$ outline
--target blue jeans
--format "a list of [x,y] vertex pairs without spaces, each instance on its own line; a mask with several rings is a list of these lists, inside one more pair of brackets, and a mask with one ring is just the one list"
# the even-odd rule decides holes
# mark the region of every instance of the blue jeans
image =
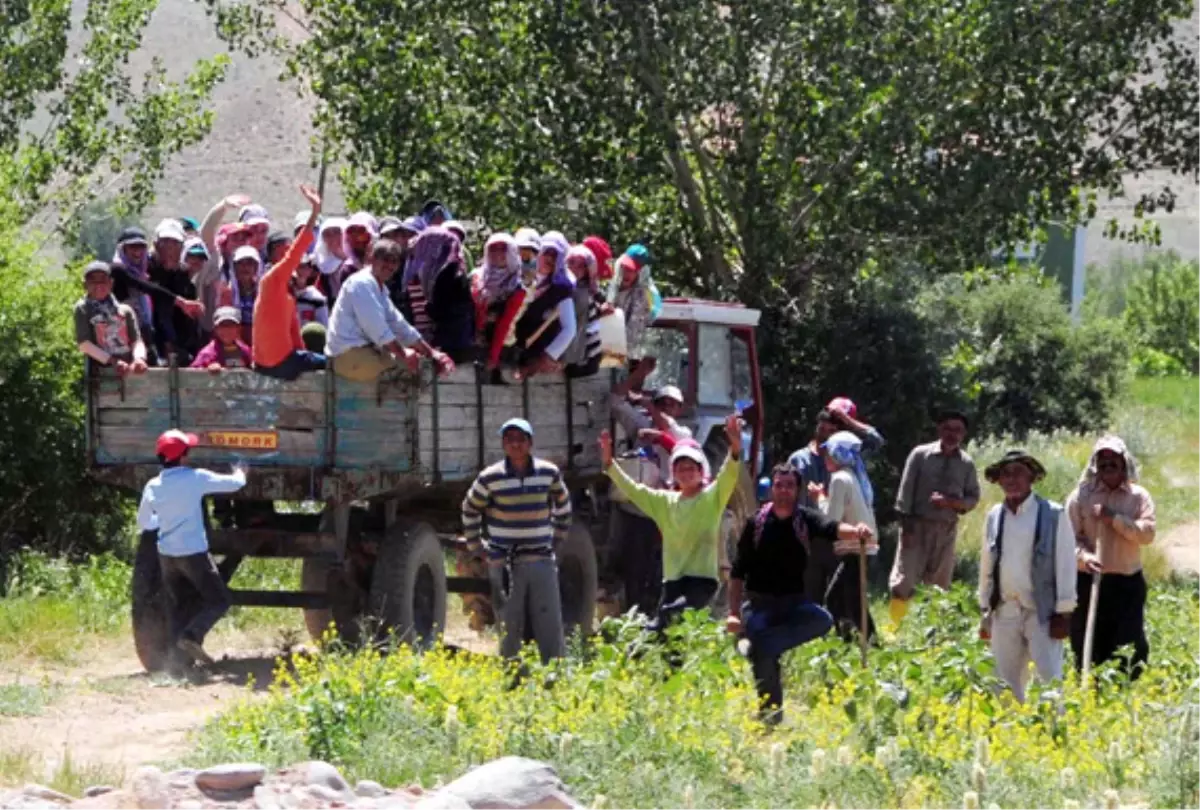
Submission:
[[758,692],[765,712],[770,713],[777,722],[782,704],[782,681],[780,659],[785,652],[823,635],[833,627],[833,619],[829,612],[801,595],[785,596],[752,595],[743,607],[743,620],[744,634],[750,642],[750,658]]
[[271,367],[255,366],[255,370],[263,375],[287,381],[296,380],[302,373],[326,369],[326,360],[325,355],[305,351],[296,350],[281,363]]

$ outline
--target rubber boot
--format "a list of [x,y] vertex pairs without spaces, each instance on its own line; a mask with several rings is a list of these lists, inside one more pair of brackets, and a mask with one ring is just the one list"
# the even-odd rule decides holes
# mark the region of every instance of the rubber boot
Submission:
[[889,615],[893,630],[897,629],[906,614],[908,610],[908,600],[901,599],[893,597],[889,603]]

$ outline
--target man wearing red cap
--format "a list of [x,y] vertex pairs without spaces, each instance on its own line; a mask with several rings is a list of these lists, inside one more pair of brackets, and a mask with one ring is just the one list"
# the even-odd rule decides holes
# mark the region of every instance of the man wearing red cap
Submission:
[[[188,451],[199,443],[197,435],[168,429],[156,441],[156,454],[164,469],[145,485],[136,520],[141,532],[156,532],[164,587],[170,605],[169,626],[172,645],[194,662],[210,665],[215,662],[201,647],[205,636],[230,607],[231,599],[228,589],[208,551],[202,501],[205,495],[236,492],[246,484],[246,469],[238,464],[229,475],[183,466]],[[183,613],[182,608],[189,605],[188,591],[199,595],[200,609]]]

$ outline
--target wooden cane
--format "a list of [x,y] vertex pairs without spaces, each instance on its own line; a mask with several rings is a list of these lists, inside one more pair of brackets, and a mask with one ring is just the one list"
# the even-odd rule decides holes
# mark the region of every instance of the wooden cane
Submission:
[[1081,680],[1084,690],[1089,686],[1095,626],[1102,573],[1096,571],[1092,576],[1092,582],[1090,592],[1090,598],[1087,615],[1083,648],[1082,676]]
[[860,536],[859,551],[859,559],[860,563],[859,572],[860,596],[860,632],[861,660],[863,668],[867,668],[868,647],[869,641],[868,637],[869,619],[867,591],[867,565],[866,540]]

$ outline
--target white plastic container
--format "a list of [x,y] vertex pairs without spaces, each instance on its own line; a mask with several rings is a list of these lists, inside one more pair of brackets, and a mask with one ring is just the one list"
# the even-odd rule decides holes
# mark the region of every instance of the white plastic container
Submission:
[[626,336],[625,316],[622,310],[616,309],[613,313],[603,316],[595,321],[595,326],[600,339],[601,349],[601,367],[609,368],[614,367],[624,367],[627,361],[628,351]]

